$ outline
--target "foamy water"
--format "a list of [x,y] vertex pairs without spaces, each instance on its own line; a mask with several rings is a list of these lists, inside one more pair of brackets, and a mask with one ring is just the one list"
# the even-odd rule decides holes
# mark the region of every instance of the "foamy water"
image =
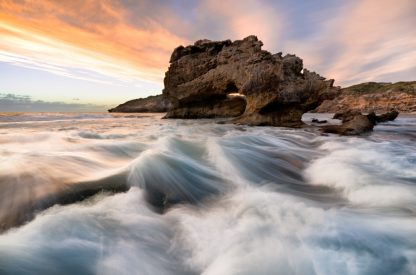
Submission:
[[215,120],[162,120],[159,114],[27,114],[0,114],[0,270],[0,274],[300,274],[416,274],[416,116],[400,116],[396,121],[376,126],[374,133],[360,137],[324,136],[314,129],[294,129],[217,124]]

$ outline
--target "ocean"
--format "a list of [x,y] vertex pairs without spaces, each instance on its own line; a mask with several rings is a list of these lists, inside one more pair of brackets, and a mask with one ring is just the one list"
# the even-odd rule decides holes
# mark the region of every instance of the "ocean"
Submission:
[[[416,115],[400,115],[395,121],[377,125],[372,133],[358,137],[343,137],[335,135],[323,135],[315,128],[294,129],[273,127],[254,127],[219,123],[222,119],[182,120],[161,120],[161,114],[56,113],[2,113],[0,119],[0,274],[285,274],[338,274],[416,274]],[[318,114],[306,114],[303,121],[308,122]],[[331,115],[319,114],[321,119]]]

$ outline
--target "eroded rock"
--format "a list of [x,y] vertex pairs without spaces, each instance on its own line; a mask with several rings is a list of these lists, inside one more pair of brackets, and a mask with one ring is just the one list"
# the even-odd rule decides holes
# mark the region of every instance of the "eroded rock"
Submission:
[[[253,125],[296,126],[302,125],[301,118],[304,113],[315,108],[324,100],[334,98],[340,89],[333,86],[333,80],[328,80],[303,68],[303,60],[294,55],[287,55],[283,57],[280,53],[274,55],[261,49],[263,43],[254,36],[250,36],[233,42],[229,40],[221,41],[199,40],[193,45],[185,47],[181,46],[175,49],[171,57],[171,63],[164,80],[165,87],[163,92],[173,103],[172,109],[167,113],[166,118],[238,117],[233,121],[237,123]],[[241,109],[236,107],[237,99],[230,99],[227,95],[236,93],[245,96],[245,101],[239,100],[242,105]]]

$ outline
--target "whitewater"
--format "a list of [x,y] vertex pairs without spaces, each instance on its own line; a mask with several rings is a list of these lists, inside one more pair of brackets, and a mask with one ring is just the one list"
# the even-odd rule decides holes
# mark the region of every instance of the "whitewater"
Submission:
[[[377,125],[372,133],[358,137],[323,135],[314,127],[295,129],[272,127],[253,127],[222,123],[221,119],[207,120],[161,120],[162,114],[50,113],[2,113],[0,117],[0,274],[300,274],[337,274],[416,274],[416,115],[400,115],[395,121]],[[306,114],[303,119],[307,123],[318,114]],[[329,114],[320,114],[318,118],[329,118]]]

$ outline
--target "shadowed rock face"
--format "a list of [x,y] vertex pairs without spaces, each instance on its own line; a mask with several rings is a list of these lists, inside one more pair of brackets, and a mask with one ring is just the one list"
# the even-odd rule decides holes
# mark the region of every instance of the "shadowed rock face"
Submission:
[[170,118],[187,118],[191,119],[204,118],[227,117],[235,117],[239,116],[244,113],[246,105],[246,101],[244,97],[238,96],[232,96],[228,95],[228,96],[212,98],[213,99],[207,99],[201,102],[195,102],[191,107],[186,104],[182,105],[180,104],[175,108],[171,110],[168,114]]
[[171,104],[169,100],[165,96],[161,95],[154,96],[150,96],[146,98],[142,98],[131,100],[119,105],[107,111],[111,112],[130,113],[139,112],[152,112],[156,113],[163,112],[167,112],[171,108]]
[[[189,46],[176,48],[172,54],[169,68],[165,76],[164,82],[165,86],[163,93],[174,105],[165,117],[170,118],[236,117],[235,123],[254,125],[297,126],[302,125],[301,118],[303,113],[315,108],[324,100],[334,98],[340,89],[333,87],[333,80],[327,80],[317,74],[304,69],[302,60],[294,55],[287,55],[283,57],[280,53],[274,55],[261,49],[263,43],[254,36],[250,36],[244,39],[232,42],[229,40],[216,42],[207,40],[200,40]],[[231,98],[226,95],[237,93],[245,96],[245,101],[235,97]],[[237,108],[238,102],[242,103],[241,108]]]

